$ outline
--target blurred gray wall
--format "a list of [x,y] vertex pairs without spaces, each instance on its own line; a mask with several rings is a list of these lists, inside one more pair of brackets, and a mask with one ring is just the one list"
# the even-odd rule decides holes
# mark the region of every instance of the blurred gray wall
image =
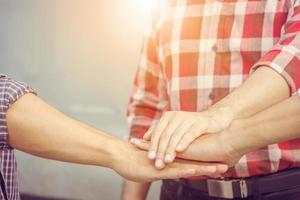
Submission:
[[[138,63],[141,40],[146,17],[145,0],[4,0],[0,0],[0,72],[5,73],[17,80],[25,81],[35,88],[39,95],[48,102],[68,115],[78,119],[95,127],[108,132],[118,137],[122,137],[127,134],[127,126],[125,116],[133,76]],[[122,179],[110,170],[94,167],[70,164],[42,159],[18,152],[18,164],[20,176],[20,183],[21,191],[34,194],[77,199],[95,200],[101,199],[106,200],[119,199]],[[157,199],[159,185],[156,184],[151,193],[149,199]]]

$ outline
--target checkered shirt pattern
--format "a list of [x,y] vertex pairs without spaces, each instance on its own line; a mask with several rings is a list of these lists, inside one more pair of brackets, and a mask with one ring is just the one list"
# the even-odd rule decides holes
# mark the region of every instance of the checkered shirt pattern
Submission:
[[[220,100],[244,82],[252,71],[262,66],[270,67],[282,75],[289,85],[291,94],[295,94],[300,84],[300,0],[165,0],[161,0],[154,8],[145,32],[142,48],[140,63],[135,77],[134,84],[128,110],[128,119],[130,126],[130,137],[142,137],[146,130],[160,118],[163,112],[170,110],[175,111],[203,111]],[[245,155],[229,173],[229,177],[244,177],[272,173],[300,165],[300,139],[271,145],[256,151]]]
[[5,187],[5,191],[0,190],[0,199],[4,199],[4,193],[9,200],[19,200],[20,196],[18,187],[17,172],[17,167],[15,153],[12,147],[8,143],[8,130],[6,120],[6,112],[11,105],[13,103],[22,96],[27,93],[33,93],[35,92],[24,83],[16,82],[6,76],[7,75],[0,74],[0,171],[3,178]]

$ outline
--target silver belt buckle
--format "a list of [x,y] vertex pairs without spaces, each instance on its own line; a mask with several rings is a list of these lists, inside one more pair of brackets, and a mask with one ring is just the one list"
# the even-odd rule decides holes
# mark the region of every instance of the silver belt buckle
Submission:
[[224,198],[229,199],[234,199],[233,184],[235,182],[239,182],[240,191],[241,191],[240,197],[243,198],[249,197],[248,196],[248,192],[246,182],[245,180],[219,180],[209,179],[207,180],[208,192],[209,196],[214,197]]

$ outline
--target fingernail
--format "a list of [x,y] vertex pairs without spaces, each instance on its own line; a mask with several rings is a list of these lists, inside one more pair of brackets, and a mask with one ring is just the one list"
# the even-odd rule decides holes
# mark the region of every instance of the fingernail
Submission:
[[183,146],[181,145],[183,144],[178,144],[180,145],[177,145],[176,149],[177,151],[181,151]]
[[164,167],[164,163],[161,159],[157,159],[155,163],[155,165],[156,167],[161,169],[162,168]]
[[148,158],[151,159],[155,159],[156,154],[154,150],[150,150],[148,153]]
[[172,160],[172,155],[171,154],[167,154],[165,157],[165,162],[171,162]]

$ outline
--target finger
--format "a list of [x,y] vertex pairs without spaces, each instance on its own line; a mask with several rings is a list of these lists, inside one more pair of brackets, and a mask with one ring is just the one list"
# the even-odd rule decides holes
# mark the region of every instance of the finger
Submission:
[[228,165],[224,164],[220,164],[216,163],[216,172],[213,174],[212,175],[208,175],[208,178],[212,178],[216,179],[224,176],[224,174],[228,171],[229,167]]
[[[197,162],[197,164],[189,164],[183,163],[177,164],[171,167],[179,168],[178,167],[193,169],[195,170],[195,173],[189,176],[210,176],[216,174],[217,168],[215,164],[213,163],[205,163]],[[170,164],[171,165],[174,163]]]
[[176,179],[185,177],[194,176],[196,174],[196,170],[192,168],[168,168],[170,169],[165,169],[160,171],[161,173],[157,179]]
[[156,127],[154,129],[151,136],[151,143],[148,155],[149,159],[155,159],[158,145],[159,144],[159,140],[163,131],[168,124],[168,123],[171,118],[170,114],[166,114],[168,115],[164,115],[158,123]]
[[217,178],[221,177],[228,171],[229,167],[228,165],[224,164],[218,164],[216,165],[217,169],[216,174]]
[[193,176],[202,177],[212,176],[216,171],[216,166],[212,165],[204,165],[200,164],[196,165],[192,164],[179,164],[179,165],[168,167],[165,169],[160,171],[161,173],[155,178],[158,179],[170,179],[185,178]]
[[229,166],[225,164],[218,164],[216,165],[217,169],[217,173],[222,174],[226,173],[229,169]]
[[153,131],[155,127],[155,125],[152,125],[144,135],[143,138],[144,140],[149,141],[151,140],[151,136]]
[[[166,154],[165,161],[167,163],[171,163],[174,159],[176,156],[176,152],[175,150],[179,142],[188,128],[192,125],[193,122],[188,121],[184,121],[178,126],[170,139],[168,146],[166,150]],[[171,159],[166,159],[169,157],[171,157]]]
[[187,148],[192,142],[203,134],[204,134],[206,129],[205,125],[201,124],[199,125],[198,123],[196,126],[196,124],[192,126],[184,133],[184,134],[178,143],[178,147],[177,145],[176,150],[178,152],[182,152],[187,149]]
[[162,166],[161,163],[166,163],[165,162],[165,160],[171,161],[172,159],[173,161],[173,155],[175,154],[168,154],[165,158],[165,153],[167,148],[169,144],[170,139],[172,136],[172,135],[176,129],[180,124],[181,123],[181,119],[174,117],[174,119],[170,122],[169,122],[167,126],[163,132],[159,141],[156,158],[155,166],[160,169],[164,167],[164,164]]
[[132,144],[138,148],[142,150],[148,151],[150,146],[150,143],[141,139],[132,138],[130,141],[131,145]]
[[212,175],[208,175],[207,178],[217,179],[223,176],[220,174],[214,174]]

